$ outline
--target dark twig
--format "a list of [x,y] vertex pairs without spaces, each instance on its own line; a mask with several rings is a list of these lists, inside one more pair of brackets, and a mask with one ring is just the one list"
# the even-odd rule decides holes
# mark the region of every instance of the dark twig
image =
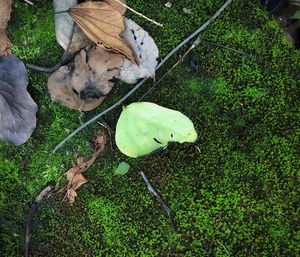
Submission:
[[73,26],[72,33],[72,37],[69,43],[67,48],[60,59],[58,63],[51,67],[45,67],[33,64],[29,64],[25,63],[26,68],[32,69],[41,72],[48,73],[52,73],[61,67],[69,62],[74,58],[74,54],[70,52],[70,46],[71,46],[74,33],[74,28]]
[[[72,137],[84,128],[112,110],[118,107],[137,90],[142,86],[147,79],[148,78],[145,78],[142,80],[136,85],[124,96],[117,102],[107,109],[95,116],[72,132],[64,139],[54,148],[53,153],[57,151],[60,147]],[[227,0],[219,10],[207,21],[192,34],[173,49],[158,65],[156,69],[157,70],[173,55],[181,48],[187,43],[199,34],[211,24],[223,11],[232,1],[233,0]]]
[[33,64],[29,64],[25,63],[26,68],[41,72],[48,73],[52,73],[58,69],[62,66],[63,66],[63,63],[60,62],[51,67],[46,67]]
[[52,73],[58,69],[62,66],[69,62],[74,56],[73,54],[68,51],[68,49],[67,49],[62,56],[58,63],[51,67],[45,67],[33,64],[29,64],[25,63],[26,68],[32,69],[40,72],[51,73]]
[[155,197],[159,202],[160,204],[163,208],[167,214],[168,217],[171,225],[172,226],[172,230],[176,233],[176,232],[173,220],[173,213],[171,209],[167,206],[156,191],[152,186],[146,176],[143,171],[140,173],[146,184],[149,190]]
[[249,56],[250,54],[240,50],[229,47],[221,44],[209,41],[208,41],[201,39],[201,42],[206,44],[222,48],[226,49],[230,51],[245,55],[245,56]]
[[29,256],[29,250],[30,232],[32,227],[33,219],[34,216],[38,209],[38,205],[47,197],[49,197],[55,188],[55,186],[48,186],[42,190],[32,203],[27,219],[26,225],[25,240],[25,251],[24,256],[27,257]]

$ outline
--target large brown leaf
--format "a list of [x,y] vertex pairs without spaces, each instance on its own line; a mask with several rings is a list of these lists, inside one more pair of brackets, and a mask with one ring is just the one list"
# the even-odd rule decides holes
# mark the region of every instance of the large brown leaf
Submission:
[[122,54],[135,63],[137,63],[133,53],[131,49],[122,38],[120,35],[125,29],[124,18],[122,14],[110,5],[104,2],[92,2],[88,1],[90,2],[85,2],[70,8],[69,13],[82,30],[90,40],[98,45],[102,45],[108,50]]
[[111,53],[100,47],[90,49],[87,53],[85,50],[81,50],[79,54],[75,58],[73,62],[66,66],[63,66],[53,73],[48,80],[48,90],[51,96],[51,99],[69,108],[84,111],[88,111],[97,107],[104,100],[106,95],[112,90],[114,84],[111,80],[118,75],[120,66],[122,65],[124,57],[120,54]]
[[[123,15],[124,15],[126,11],[126,7],[124,6],[125,4],[126,6],[126,0],[120,0],[120,1],[119,3],[118,1],[114,0],[105,0],[105,2],[112,6],[112,7],[118,11]],[[120,2],[121,2],[123,3],[124,4],[123,6]]]
[[12,0],[0,0],[0,56],[7,55],[11,55],[11,44],[9,40],[6,35],[5,31],[7,26],[7,24],[10,19],[10,17],[12,9]]

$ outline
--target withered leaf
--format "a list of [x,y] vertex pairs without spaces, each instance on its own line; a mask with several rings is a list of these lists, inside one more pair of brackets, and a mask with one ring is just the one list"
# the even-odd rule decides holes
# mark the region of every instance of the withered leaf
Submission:
[[7,24],[10,19],[10,17],[12,9],[12,0],[1,0],[0,17],[0,30],[5,30],[7,26]]
[[84,184],[88,181],[82,174],[85,171],[92,165],[97,158],[105,149],[105,148],[107,141],[106,137],[104,133],[98,133],[95,140],[95,148],[93,153],[91,157],[88,161],[83,161],[85,160],[81,157],[76,157],[76,162],[74,163],[72,168],[68,170],[65,174],[68,182],[67,185],[67,191],[66,196],[68,200],[71,204],[75,202],[75,198],[77,197],[77,193],[76,190],[77,190]]
[[106,95],[110,92],[114,85],[115,84],[111,81],[118,73],[121,65],[124,59],[122,55],[109,52],[102,48],[99,47],[95,48],[91,48],[87,53],[83,50],[77,55],[73,63],[62,67],[51,75],[48,80],[48,90],[52,100],[57,102],[69,108],[85,111],[91,110],[95,108],[104,100]]
[[12,0],[1,0],[0,15],[0,56],[9,55],[11,55],[11,45],[10,41],[6,35],[5,31],[7,26],[7,24],[10,19],[10,17],[12,9]]
[[138,79],[145,78],[154,77],[157,64],[158,64],[159,51],[157,46],[155,42],[151,36],[146,31],[133,21],[130,19],[125,18],[126,30],[123,32],[122,36],[129,44],[133,50],[138,59],[139,65],[129,61],[128,59],[124,59],[124,63],[120,69],[120,73],[117,78],[129,84],[134,84]]
[[75,22],[79,25],[82,30],[89,39],[96,44],[105,47],[107,50],[123,54],[127,58],[133,62],[136,63],[135,57],[131,49],[123,39],[120,35],[125,28],[123,15],[119,11],[115,10],[112,6],[104,2],[92,2],[88,1],[75,6],[69,9],[69,13],[73,18]]
[[71,189],[68,189],[67,193],[67,197],[69,201],[69,203],[73,204],[75,201],[76,196],[77,198],[77,193],[73,188],[69,188]]

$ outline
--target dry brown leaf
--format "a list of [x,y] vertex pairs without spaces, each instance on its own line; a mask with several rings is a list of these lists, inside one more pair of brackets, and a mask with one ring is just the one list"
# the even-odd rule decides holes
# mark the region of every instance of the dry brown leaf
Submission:
[[90,40],[98,45],[105,47],[107,50],[123,54],[127,58],[133,62],[137,63],[136,59],[131,49],[122,38],[120,34],[125,30],[124,19],[123,15],[118,11],[116,10],[110,5],[104,2],[92,2],[88,1],[75,6],[69,9],[69,13],[85,34]]
[[77,194],[75,190],[71,188],[67,191],[67,197],[68,199],[70,204],[73,204],[75,201],[76,196],[77,198]]
[[92,44],[92,43],[85,35],[77,24],[75,24],[73,29],[73,33],[68,47],[67,50],[70,54],[74,54],[83,48],[87,46]]
[[90,49],[88,53],[83,50],[77,55],[73,63],[62,67],[52,74],[51,75],[48,80],[48,90],[52,100],[57,102],[69,108],[85,111],[91,110],[97,107],[104,100],[106,95],[112,90],[114,84],[111,80],[118,74],[119,70],[118,68],[122,65],[124,59],[122,55],[113,53],[106,51],[102,48],[97,47]]
[[10,19],[10,17],[12,9],[12,0],[0,0],[0,25],[0,56],[9,55],[11,55],[11,45],[10,41],[6,35],[5,31],[7,26],[7,24]]
[[[114,0],[105,0],[105,2],[112,6],[115,10],[119,11],[122,15],[124,15],[126,11],[126,7],[119,3],[118,1]],[[123,2],[121,3],[126,4],[126,0],[120,0],[120,2]]]
[[0,29],[0,56],[12,55],[11,48],[11,43],[7,36],[6,37],[5,31],[1,31]]
[[8,21],[10,20],[10,16],[12,9],[12,0],[1,0],[0,17],[0,30],[5,30],[7,26]]
[[74,163],[72,168],[68,170],[65,174],[68,182],[67,187],[67,191],[66,196],[69,202],[70,203],[74,203],[77,196],[77,194],[76,190],[80,188],[80,187],[88,181],[85,178],[82,174],[85,171],[92,165],[97,158],[105,149],[106,143],[107,143],[107,139],[104,133],[100,133],[96,135],[95,144],[95,148],[93,153],[91,157],[88,161],[83,161],[85,160],[81,157],[76,157],[76,162]]

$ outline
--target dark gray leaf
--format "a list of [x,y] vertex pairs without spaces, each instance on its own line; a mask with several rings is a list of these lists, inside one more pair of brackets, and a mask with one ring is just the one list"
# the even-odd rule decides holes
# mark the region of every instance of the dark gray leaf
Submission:
[[26,89],[28,82],[27,71],[23,63],[15,56],[4,56],[0,58],[0,139],[18,146],[26,142],[34,130],[36,125],[36,118],[37,106]]

